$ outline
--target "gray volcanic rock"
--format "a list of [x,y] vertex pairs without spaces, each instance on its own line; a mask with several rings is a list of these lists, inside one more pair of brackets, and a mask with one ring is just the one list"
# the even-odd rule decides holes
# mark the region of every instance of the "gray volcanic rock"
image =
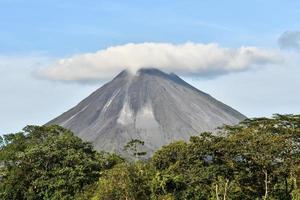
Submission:
[[212,131],[216,128],[224,124],[235,124],[246,118],[246,117],[235,110],[193,87],[174,74],[167,74],[156,69],[141,69],[135,75],[127,71],[123,71],[111,81],[93,93],[73,108],[48,123],[49,124],[57,124],[72,130],[75,134],[84,140],[92,142],[96,149],[111,152],[119,153],[124,155],[123,148],[126,143],[132,139],[139,139],[145,142],[145,146],[149,157],[156,150],[162,146],[176,140],[187,140],[192,136],[204,131]]

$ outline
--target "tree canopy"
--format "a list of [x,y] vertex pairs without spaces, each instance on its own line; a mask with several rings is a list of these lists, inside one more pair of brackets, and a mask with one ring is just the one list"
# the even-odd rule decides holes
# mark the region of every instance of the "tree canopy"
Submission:
[[[248,119],[235,126],[222,126],[217,133],[206,132],[190,138],[189,142],[181,141],[176,141],[161,148],[148,160],[138,159],[127,161],[113,154],[95,152],[90,144],[82,141],[67,130],[57,126],[28,126],[21,133],[2,136],[0,153],[1,167],[0,198],[5,199],[66,199],[89,200],[180,200],[184,199],[199,200],[224,200],[228,199],[237,200],[243,199],[296,200],[300,199],[300,115],[275,115],[271,118],[260,118]],[[146,141],[132,140],[124,148],[138,158],[143,156],[143,146]]]
[[[235,126],[225,126],[221,128],[218,133],[212,133],[208,132],[195,136],[191,137],[189,142],[180,141],[172,143],[163,147],[155,153],[149,161],[144,162],[143,168],[137,168],[138,163],[131,164],[130,169],[134,171],[116,168],[105,176],[100,178],[96,199],[151,199],[155,200],[162,199],[186,199],[205,200],[214,199],[218,200],[235,199],[300,199],[299,185],[300,177],[300,115],[276,115],[272,118],[264,118],[248,119]],[[102,198],[101,194],[114,194],[113,191],[125,191],[123,186],[127,186],[127,192],[122,192],[122,194],[149,194],[140,198],[134,195],[126,197],[108,198]],[[121,184],[106,184],[116,178],[121,176],[128,177],[123,179],[127,183]],[[138,182],[139,187],[133,184],[134,180],[143,180]],[[141,175],[138,170],[147,171]],[[108,191],[105,185],[110,185],[110,190]],[[133,185],[133,189],[128,188]]]
[[82,191],[84,187],[97,181],[100,175],[100,171],[113,166],[116,159],[111,159],[111,157],[104,153],[96,153],[90,143],[84,142],[79,138],[74,136],[70,131],[58,126],[27,126],[20,133],[5,135],[2,139],[2,144],[0,152],[1,171],[0,194],[0,199],[57,199],[73,199],[75,194]]

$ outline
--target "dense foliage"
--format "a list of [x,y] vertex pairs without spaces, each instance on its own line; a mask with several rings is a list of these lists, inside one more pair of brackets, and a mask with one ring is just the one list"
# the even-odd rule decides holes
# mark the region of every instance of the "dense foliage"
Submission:
[[83,188],[97,181],[102,170],[110,168],[120,160],[113,156],[102,153],[95,152],[89,143],[82,142],[79,138],[74,136],[71,132],[58,126],[27,126],[21,133],[6,135],[2,138],[0,156],[1,168],[0,199],[30,199],[34,200],[49,199],[73,199],[76,193],[82,192]]
[[300,190],[299,186],[300,176],[300,115],[277,115],[270,119],[266,118],[249,119],[235,126],[226,126],[221,128],[219,134],[205,133],[192,137],[189,142],[178,141],[168,145],[157,151],[149,161],[123,164],[109,170],[101,177],[93,199],[130,199],[134,200],[145,199],[157,200],[164,199],[191,199],[200,200],[213,199],[217,200],[234,199],[300,199]]
[[[190,142],[178,141],[165,146],[159,150],[148,161],[135,159],[127,162],[114,155],[100,153],[96,153],[89,144],[83,142],[68,131],[57,126],[47,127],[26,127],[24,132],[5,136],[1,144],[2,180],[0,184],[0,191],[3,199],[39,199],[116,200],[179,200],[183,199],[192,200],[258,199],[291,199],[300,200],[300,115],[276,115],[272,118],[264,118],[248,119],[235,126],[226,126],[221,128],[217,134],[207,132],[190,138]],[[137,158],[145,154],[141,149],[144,143],[138,140],[131,140],[124,148]]]

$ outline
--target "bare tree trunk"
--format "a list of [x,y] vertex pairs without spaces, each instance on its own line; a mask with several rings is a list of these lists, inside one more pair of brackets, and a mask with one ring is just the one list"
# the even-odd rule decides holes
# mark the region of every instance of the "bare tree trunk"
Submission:
[[268,172],[266,171],[264,171],[265,177],[265,191],[264,200],[267,200],[268,198]]
[[298,189],[297,185],[297,181],[296,177],[293,177],[294,187],[296,189]]
[[289,195],[288,184],[288,176],[285,176],[285,195],[288,196]]
[[216,196],[216,200],[219,200],[219,194],[218,189],[218,185],[217,183],[215,188]]
[[223,200],[226,200],[227,194],[227,190],[229,182],[229,181],[230,180],[226,179],[224,190]]

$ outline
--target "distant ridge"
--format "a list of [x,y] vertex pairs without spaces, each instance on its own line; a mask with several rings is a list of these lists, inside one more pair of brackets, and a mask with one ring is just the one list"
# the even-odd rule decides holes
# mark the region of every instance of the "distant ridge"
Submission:
[[145,142],[145,147],[149,157],[156,150],[162,146],[176,140],[188,140],[190,136],[197,134],[204,131],[212,131],[216,128],[224,124],[233,125],[247,118],[237,111],[226,105],[218,101],[209,95],[193,87],[174,74],[168,74],[154,68],[140,69],[135,75],[125,70],[120,73],[111,81],[104,85],[74,107],[51,121],[47,124],[57,124],[70,129],[78,136],[84,140],[92,142],[96,149],[123,154],[123,146],[132,139],[139,139]]

